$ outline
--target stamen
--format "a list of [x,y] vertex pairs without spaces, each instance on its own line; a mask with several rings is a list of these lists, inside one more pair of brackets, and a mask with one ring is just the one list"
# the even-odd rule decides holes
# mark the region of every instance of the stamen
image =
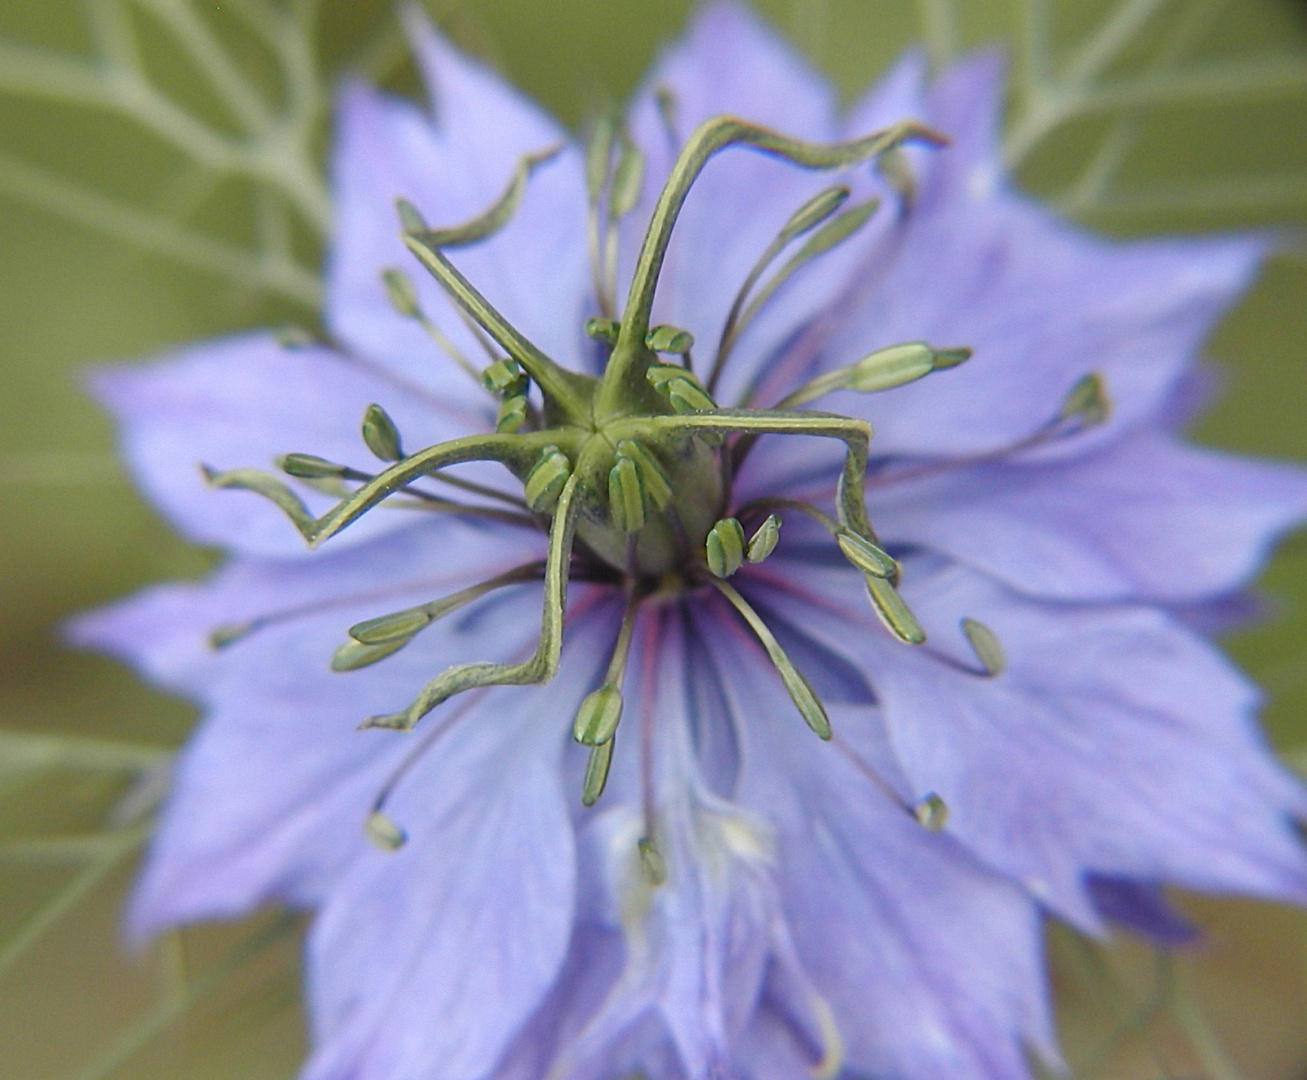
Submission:
[[643,837],[637,841],[637,848],[641,863],[650,885],[657,887],[662,886],[667,881],[667,869],[665,860],[653,840],[648,837]]
[[584,699],[576,714],[573,733],[576,741],[584,745],[599,746],[611,740],[614,736],[621,718],[623,707],[622,687],[625,676],[640,598],[632,586],[628,584],[628,596],[617,640],[608,666],[603,684]]
[[687,331],[670,325],[659,325],[650,330],[644,342],[652,352],[685,356],[689,354],[694,344],[694,336]]
[[724,324],[718,344],[717,354],[708,384],[715,390],[725,361],[723,357],[727,344],[735,335],[735,327],[749,295],[766,270],[793,240],[816,227],[837,211],[852,193],[846,186],[835,186],[821,191],[796,211],[763,253],[746,276],[735,297]]
[[518,567],[434,601],[357,623],[348,630],[350,639],[333,654],[332,669],[336,671],[351,671],[373,664],[395,653],[410,643],[416,635],[436,621],[462,608],[499,588],[539,580],[543,575],[544,561],[535,561]]
[[782,520],[777,514],[771,514],[755,532],[748,545],[747,554],[748,561],[753,564],[759,564],[765,561],[775,550],[778,545]]
[[910,342],[875,351],[854,364],[816,377],[781,400],[776,407],[781,409],[798,408],[834,391],[847,390],[863,393],[875,393],[906,385],[934,372],[955,367],[971,357],[972,351],[966,348],[935,349],[923,342]]
[[416,700],[400,713],[370,718],[363,726],[410,730],[428,713],[449,698],[472,689],[486,686],[539,684],[551,680],[557,672],[561,650],[571,554],[579,507],[576,497],[580,479],[593,465],[589,455],[583,455],[576,471],[569,476],[560,495],[551,525],[544,581],[545,592],[540,637],[535,653],[525,662],[509,664],[479,662],[459,664],[448,669],[425,686]]
[[591,748],[583,781],[582,804],[587,807],[593,807],[602,795],[606,786],[616,742],[615,737],[611,737],[605,742]]
[[940,796],[933,792],[929,792],[914,806],[912,812],[915,819],[928,831],[934,833],[940,832],[946,827],[950,814],[948,806]]
[[[713,375],[719,378],[736,343],[764,306],[792,277],[812,261],[855,235],[870,219],[880,205],[878,200],[871,200],[834,218],[815,233],[767,282],[756,294],[729,329],[729,335],[724,332],[714,365]],[[716,379],[712,378],[709,385],[715,389]]]
[[524,492],[528,505],[537,513],[547,513],[553,509],[572,475],[571,461],[555,444],[543,448],[538,459],[526,478]]
[[887,629],[904,644],[917,645],[923,644],[927,639],[926,633],[893,585],[889,580],[866,574],[864,578],[864,583],[873,607]]
[[763,646],[781,678],[789,695],[806,723],[821,739],[828,740],[833,736],[830,722],[823,705],[810,684],[794,665],[757,612],[734,587],[723,580],[709,579],[711,583],[735,608],[749,625]]
[[379,460],[391,462],[399,461],[405,456],[402,449],[400,435],[396,425],[387,412],[379,405],[374,403],[369,405],[365,413],[361,427],[362,438],[369,449]]
[[745,146],[809,169],[831,169],[856,164],[873,158],[909,140],[939,145],[947,140],[915,122],[902,124],[859,140],[832,144],[812,144],[730,117],[718,117],[701,123],[683,148],[660,195],[638,257],[622,319],[621,332],[595,399],[595,415],[602,421],[621,413],[623,393],[649,362],[644,342],[649,329],[654,295],[675,224],[692,184],[713,155],[731,146]]
[[588,140],[586,158],[586,175],[588,210],[587,221],[587,238],[594,292],[602,314],[607,318],[614,314],[615,298],[608,294],[601,241],[603,200],[610,173],[613,146],[617,128],[616,121],[610,116],[601,118],[596,122]]
[[743,564],[745,556],[745,538],[743,529],[739,521],[733,517],[719,520],[708,533],[705,544],[706,559],[709,570],[718,578],[727,578],[735,574]]
[[963,618],[960,625],[972,648],[985,671],[991,677],[996,677],[1006,670],[1007,663],[1005,651],[999,638],[991,629],[978,621],[970,618]]
[[398,314],[411,319],[418,323],[444,354],[471,377],[478,378],[477,368],[461,349],[430,319],[421,308],[413,282],[405,272],[397,268],[388,268],[381,273],[390,302]]
[[365,820],[365,832],[369,839],[384,851],[393,852],[402,848],[407,841],[407,834],[396,822],[380,811],[372,811]]
[[611,185],[605,243],[605,292],[614,304],[617,290],[619,227],[620,220],[633,211],[638,203],[642,191],[645,169],[645,158],[623,129],[621,133],[618,160]]

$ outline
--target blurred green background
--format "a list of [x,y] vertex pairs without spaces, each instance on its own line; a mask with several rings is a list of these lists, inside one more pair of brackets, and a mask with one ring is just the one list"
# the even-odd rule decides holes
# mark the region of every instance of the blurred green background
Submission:
[[[320,162],[329,116],[296,96],[270,30],[298,17],[315,26],[321,89],[346,70],[363,70],[401,94],[418,91],[389,2],[373,0],[0,0],[0,446],[0,604],[0,1076],[22,1080],[117,1078],[291,1078],[303,1049],[296,956],[300,926],[274,912],[239,926],[189,929],[132,959],[115,937],[119,910],[173,750],[195,720],[191,708],[153,692],[115,663],[60,647],[62,621],[159,578],[202,575],[218,557],[175,538],[135,493],[114,462],[112,429],[79,387],[88,364],[149,357],[182,342],[258,324],[313,324],[311,280],[322,247],[310,213],[273,185],[193,160],[88,89],[83,69],[63,66],[106,48],[125,64],[135,37],[142,74],[177,107],[220,135],[239,131],[244,114],[218,56],[307,136],[306,169]],[[1014,57],[1009,149],[1022,184],[1093,226],[1119,234],[1282,225],[1286,249],[1209,345],[1227,390],[1195,433],[1216,446],[1307,462],[1307,104],[1307,5],[1278,0],[760,0],[754,6],[852,96],[868,85],[907,43],[925,40],[937,62],[978,45],[1003,41]],[[1067,1051],[1077,1077],[1307,1077],[1307,924],[1299,913],[1248,903],[1179,897],[1211,931],[1200,949],[1169,957],[1123,939],[1106,950],[1054,930],[1050,947]],[[694,5],[683,0],[431,0],[427,8],[463,47],[483,57],[571,125],[628,94],[661,45],[676,35]],[[1267,728],[1290,760],[1307,767],[1307,539],[1287,540],[1263,580],[1272,616],[1228,641],[1231,652],[1268,690]]]

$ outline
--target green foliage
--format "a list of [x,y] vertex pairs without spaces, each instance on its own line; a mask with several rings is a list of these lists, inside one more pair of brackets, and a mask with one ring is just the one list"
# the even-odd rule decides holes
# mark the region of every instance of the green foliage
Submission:
[[[137,500],[114,463],[109,430],[71,378],[81,364],[249,326],[316,319],[320,266],[332,208],[324,167],[333,83],[348,70],[414,94],[415,76],[388,0],[89,0],[83,5],[0,1],[0,282],[7,312],[0,334],[6,374],[0,478],[6,501],[0,547],[7,560],[0,749],[0,1035],[6,1073],[34,1080],[268,1078],[293,1076],[301,1051],[296,922],[281,914],[170,935],[133,960],[116,943],[118,912],[190,715],[101,659],[64,652],[54,627],[70,614],[160,577],[199,574],[213,559],[177,541]],[[921,38],[937,67],[984,42],[1006,41],[1015,71],[1005,152],[1023,185],[1089,224],[1122,233],[1307,222],[1307,14],[1292,0],[760,0],[756,3],[853,96],[909,42]],[[1219,1079],[1300,1074],[1305,1060],[1300,917],[1225,904],[1202,909],[1221,928],[1207,952],[1175,958],[1130,945],[1105,948],[1058,929],[1050,944],[1068,1053],[1076,1079],[1203,1074]],[[624,5],[605,0],[432,0],[428,8],[462,45],[486,57],[576,128],[626,95],[661,43],[679,32],[689,0]],[[1290,250],[1218,336],[1211,351],[1229,364],[1230,394],[1200,433],[1234,449],[1307,458],[1301,343],[1307,330],[1302,259]],[[1266,579],[1286,602],[1279,617],[1231,643],[1237,658],[1272,691],[1271,730],[1286,749],[1307,745],[1307,544],[1293,540]]]

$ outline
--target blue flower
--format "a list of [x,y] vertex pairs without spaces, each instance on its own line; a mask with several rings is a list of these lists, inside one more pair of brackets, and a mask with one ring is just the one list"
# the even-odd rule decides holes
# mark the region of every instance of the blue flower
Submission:
[[[80,622],[77,634],[204,708],[129,915],[138,937],[184,921],[238,916],[270,900],[314,910],[306,964],[313,1044],[306,1080],[867,1076],[975,1080],[1027,1077],[1029,1051],[1055,1062],[1040,936],[1049,915],[1096,935],[1110,918],[1169,941],[1186,932],[1159,897],[1160,884],[1307,901],[1307,864],[1292,827],[1307,798],[1269,754],[1253,722],[1258,694],[1189,623],[1238,596],[1278,534],[1307,516],[1307,476],[1184,444],[1201,343],[1268,254],[1263,237],[1108,242],[1062,221],[1010,188],[995,151],[1002,64],[982,56],[928,84],[914,55],[843,116],[828,86],[736,7],[712,6],[650,76],[623,124],[599,124],[586,151],[533,106],[415,20],[410,29],[432,96],[430,113],[355,83],[342,90],[334,178],[338,207],[322,344],[289,346],[266,334],[197,345],[154,365],[99,376],[139,481],[185,535],[231,552],[210,582],[162,586]],[[658,194],[692,178],[660,269],[645,236],[677,206]],[[699,173],[685,146],[722,150]],[[283,510],[315,541],[351,525],[310,553]],[[739,292],[777,236],[776,259]]]

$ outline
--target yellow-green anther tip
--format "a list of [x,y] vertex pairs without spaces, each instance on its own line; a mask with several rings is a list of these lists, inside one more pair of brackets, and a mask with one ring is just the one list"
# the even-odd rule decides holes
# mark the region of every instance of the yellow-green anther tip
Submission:
[[749,542],[747,556],[749,562],[755,564],[762,563],[773,553],[778,545],[782,520],[776,515],[772,513],[757,530]]
[[365,824],[365,834],[378,847],[386,851],[398,851],[407,841],[407,834],[397,823],[380,811],[374,811],[368,815]]
[[402,270],[395,268],[388,268],[381,273],[388,297],[394,309],[400,314],[410,318],[419,316],[420,310],[416,290],[411,278]]
[[745,555],[745,539],[743,529],[738,520],[734,518],[727,518],[718,521],[709,532],[705,542],[706,559],[710,571],[719,578],[728,578],[737,572],[743,564]]
[[1064,400],[1059,414],[1061,419],[1079,419],[1090,425],[1104,422],[1110,414],[1111,406],[1104,377],[1097,373],[1090,373],[1081,378],[1071,389]]
[[421,232],[427,230],[427,224],[423,216],[411,202],[403,198],[397,198],[396,203],[396,209],[404,232],[409,234]]
[[682,355],[687,353],[693,348],[694,338],[690,332],[670,325],[659,325],[650,330],[646,337],[646,346],[652,351],[660,353]]
[[555,506],[571,474],[571,462],[556,446],[548,446],[543,450],[539,459],[528,475],[524,487],[524,495],[529,506],[538,513],[547,513]]
[[385,461],[397,461],[404,457],[399,433],[396,425],[389,415],[381,406],[374,403],[368,406],[362,424],[362,436],[367,447],[379,459]]
[[345,467],[314,455],[295,453],[280,456],[276,461],[279,468],[289,476],[304,479],[340,478],[345,471]]
[[1006,654],[1000,639],[989,627],[971,618],[962,618],[961,627],[981,665],[989,676],[996,677],[1005,671],[1007,664]]
[[923,828],[932,833],[937,833],[943,830],[948,823],[950,814],[948,806],[940,796],[934,792],[930,792],[918,801],[912,809],[913,816]]
[[623,707],[623,696],[616,686],[605,685],[587,695],[579,707],[575,718],[573,734],[576,741],[584,745],[598,746],[608,742],[613,738],[621,718]]
[[836,541],[843,554],[853,565],[864,572],[878,578],[891,579],[898,573],[898,566],[894,559],[876,544],[852,532],[844,531],[836,535]]
[[337,648],[331,659],[331,670],[340,673],[355,671],[371,665],[385,659],[401,649],[411,640],[412,635],[378,644],[364,644],[352,638]]
[[641,838],[638,842],[637,848],[643,869],[650,884],[656,887],[663,885],[667,879],[667,869],[665,860],[656,845],[648,838]]
[[615,746],[616,738],[611,738],[605,742],[591,749],[583,782],[582,795],[582,804],[587,807],[593,806],[601,796],[606,785]]

